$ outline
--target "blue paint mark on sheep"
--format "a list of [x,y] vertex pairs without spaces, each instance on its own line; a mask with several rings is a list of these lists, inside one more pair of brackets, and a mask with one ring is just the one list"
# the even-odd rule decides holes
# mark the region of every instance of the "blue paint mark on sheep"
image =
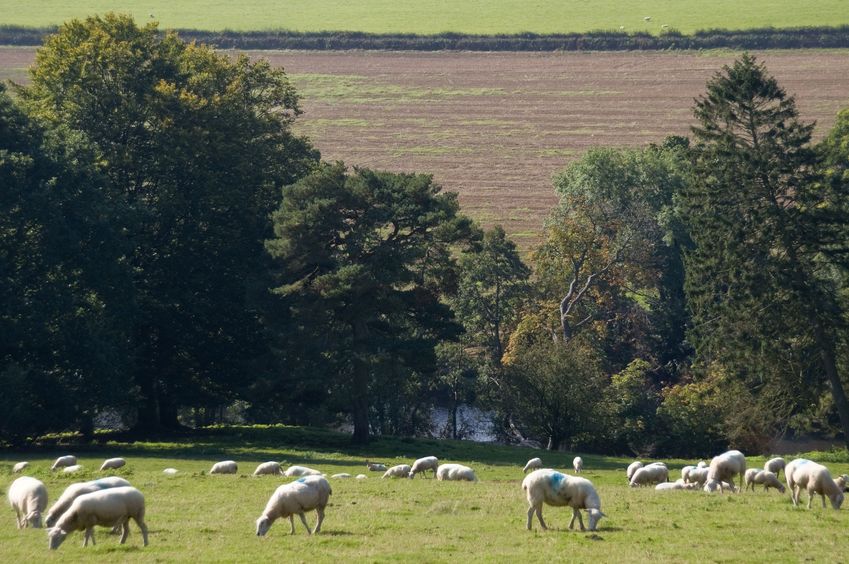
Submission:
[[299,482],[303,483],[306,482],[306,478],[304,477],[300,478],[295,482]]
[[557,472],[553,472],[550,476],[549,480],[551,485],[555,489],[557,489],[563,480],[565,476],[564,474]]

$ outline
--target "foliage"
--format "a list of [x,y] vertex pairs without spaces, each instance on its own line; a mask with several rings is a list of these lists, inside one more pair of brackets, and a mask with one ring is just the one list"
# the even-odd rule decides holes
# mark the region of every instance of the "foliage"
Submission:
[[635,359],[619,373],[613,375],[609,384],[605,389],[605,409],[608,419],[606,423],[611,435],[607,448],[614,452],[625,452],[629,450],[638,456],[651,454],[657,440],[655,429],[655,418],[660,401],[658,390],[656,390],[651,377],[649,363],[641,359]]

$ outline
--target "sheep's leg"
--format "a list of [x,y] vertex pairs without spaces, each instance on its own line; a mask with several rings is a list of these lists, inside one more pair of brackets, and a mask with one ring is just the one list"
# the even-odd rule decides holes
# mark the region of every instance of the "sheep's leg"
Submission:
[[573,529],[574,522],[577,517],[579,525],[581,531],[586,531],[582,520],[582,516],[579,509],[573,507],[573,515],[568,528]]
[[535,509],[540,525],[543,530],[547,530],[548,528],[543,519],[542,512],[542,503],[539,504],[539,505],[535,507]]
[[[142,517],[134,519],[141,531],[143,539],[143,545],[146,546],[148,545],[148,529]],[[125,524],[125,531],[129,531],[128,520]]]
[[825,509],[826,507],[825,494],[819,494],[821,495],[822,503],[822,508]]
[[128,537],[130,531],[129,526],[129,517],[117,526],[120,526],[122,532],[120,540],[120,544],[124,544]]
[[527,530],[531,530],[532,526],[532,521],[535,510],[535,506],[531,506],[528,510],[527,515],[527,522],[526,526]]
[[20,510],[16,507],[15,506],[16,516],[16,524],[18,529],[19,529],[23,528],[23,523],[21,518],[21,514]]
[[308,534],[312,534],[311,530],[308,524],[304,513],[302,511],[298,514],[303,524],[306,529]]
[[85,531],[84,540],[84,547],[88,546],[88,541],[91,540],[92,545],[96,545],[94,537],[94,526],[88,526]]
[[809,495],[809,499],[807,507],[809,509],[811,509],[812,503],[813,498],[815,494],[812,491],[808,490]]
[[295,528],[293,519],[293,515],[291,515],[289,516],[290,524],[290,535],[294,535],[295,533]]
[[317,518],[317,522],[315,527],[312,532],[315,534],[319,533],[321,529],[321,525],[324,519],[324,508],[319,507],[316,508]]
[[791,492],[791,499],[794,505],[794,506],[798,506],[799,486],[794,484],[792,487]]

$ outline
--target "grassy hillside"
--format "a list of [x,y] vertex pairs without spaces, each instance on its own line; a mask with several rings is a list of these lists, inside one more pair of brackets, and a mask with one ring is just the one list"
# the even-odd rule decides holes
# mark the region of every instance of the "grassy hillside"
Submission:
[[814,0],[802,3],[789,0],[715,0],[711,1],[649,0],[638,2],[627,0],[541,0],[531,3],[521,0],[465,0],[461,2],[438,0],[255,0],[248,2],[214,2],[158,0],[116,2],[112,0],[42,0],[30,2],[15,0],[0,0],[0,24],[34,26],[58,24],[68,19],[112,10],[132,13],[140,22],[149,19],[151,14],[166,28],[176,28],[252,30],[283,29],[314,32],[324,30],[430,34],[448,31],[477,34],[532,32],[541,33],[585,32],[598,29],[659,32],[663,24],[686,33],[708,28],[743,29],[768,26],[781,27],[837,25],[849,24],[849,11],[844,0]]
[[[52,458],[70,449],[4,454],[0,458],[0,485],[4,492],[14,478],[9,472],[14,460],[29,459],[32,475],[46,482],[52,503],[69,483],[102,476],[95,469],[106,456],[124,455],[129,465],[118,472],[146,494],[150,545],[142,549],[140,535],[134,524],[126,547],[104,529],[97,530],[97,546],[82,548],[82,533],[74,533],[59,550],[63,561],[118,558],[122,561],[215,562],[250,561],[394,561],[424,556],[426,561],[553,561],[568,555],[570,561],[644,561],[655,557],[663,561],[728,560],[832,561],[844,554],[849,512],[822,509],[817,499],[812,510],[792,507],[788,496],[759,490],[738,495],[708,495],[701,492],[656,492],[652,489],[630,489],[625,485],[624,470],[630,459],[584,455],[587,477],[596,484],[606,516],[596,534],[567,531],[569,510],[547,507],[543,511],[552,530],[543,534],[535,523],[534,532],[525,531],[526,503],[520,488],[523,461],[539,454],[548,465],[565,469],[574,453],[549,453],[524,449],[432,440],[381,440],[365,448],[350,449],[346,435],[279,426],[271,429],[225,429],[204,437],[152,443],[114,443],[79,453],[85,470],[74,478],[49,473]],[[445,461],[463,462],[477,469],[479,484],[437,482],[431,479],[381,480],[375,472],[366,480],[331,480],[333,492],[321,535],[308,538],[299,522],[294,536],[288,536],[288,523],[277,521],[263,540],[254,536],[254,524],[272,491],[287,478],[249,476],[256,464],[269,459],[309,465],[327,472],[366,472],[362,462],[367,456],[393,465],[426,454],[435,454]],[[38,529],[16,530],[13,512],[7,508],[0,514],[0,546],[4,562],[40,562],[48,556],[46,533]],[[240,462],[239,476],[210,476],[205,474],[213,462],[227,457]],[[808,457],[837,460],[828,464],[834,473],[849,470],[845,453],[812,454]],[[171,465],[181,471],[176,477],[163,476],[161,470]],[[675,477],[685,461],[668,461]],[[761,465],[764,459],[750,457],[749,465]]]

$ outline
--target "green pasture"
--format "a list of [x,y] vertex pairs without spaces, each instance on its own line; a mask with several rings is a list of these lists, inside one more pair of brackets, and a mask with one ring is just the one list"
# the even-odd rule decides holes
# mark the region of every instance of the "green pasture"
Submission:
[[[13,479],[11,464],[24,458],[32,463],[28,473],[46,482],[52,504],[69,483],[103,476],[96,469],[104,458],[119,455],[128,458],[128,466],[117,472],[146,494],[150,545],[144,549],[135,524],[125,547],[105,529],[97,530],[97,546],[82,548],[82,533],[73,533],[54,555],[49,553],[44,530],[16,530],[13,512],[7,507],[0,515],[0,554],[4,562],[81,561],[102,560],[184,562],[301,562],[494,561],[641,561],[837,561],[846,557],[849,512],[822,508],[817,498],[813,509],[793,508],[788,495],[762,491],[723,495],[689,491],[657,492],[651,488],[629,489],[623,472],[631,459],[585,455],[586,476],[597,486],[606,515],[596,533],[568,531],[569,509],[546,507],[544,512],[552,531],[525,531],[526,503],[520,489],[522,464],[530,457],[541,456],[548,465],[561,469],[569,467],[573,453],[550,453],[527,449],[433,440],[380,440],[364,448],[351,448],[344,435],[286,427],[267,429],[225,430],[218,436],[157,443],[110,443],[83,451],[69,447],[0,455],[0,486],[4,492]],[[257,463],[268,460],[309,465],[330,474],[341,472],[370,474],[368,480],[331,480],[333,492],[321,535],[309,538],[298,521],[295,536],[288,536],[288,522],[275,522],[266,538],[256,538],[253,525],[274,489],[291,478],[250,476]],[[365,457],[395,465],[428,454],[474,467],[479,477],[479,483],[447,483],[429,479],[384,480],[364,468]],[[76,451],[85,469],[73,477],[49,472],[54,456]],[[835,474],[849,471],[849,460],[844,452],[807,454],[827,464]],[[206,475],[211,463],[229,457],[239,462],[239,475]],[[676,479],[684,460],[667,460]],[[172,478],[161,474],[170,465],[181,472]],[[764,458],[749,457],[749,466],[762,465]]]
[[248,2],[203,2],[199,0],[147,0],[143,2],[104,0],[0,0],[0,24],[43,26],[106,11],[130,12],[139,21],[158,20],[163,28],[189,28],[209,30],[258,30],[281,29],[309,32],[328,30],[359,31],[377,33],[404,33],[433,34],[447,31],[474,34],[533,32],[539,33],[584,32],[595,30],[615,30],[660,32],[663,24],[686,33],[708,28],[742,29],[769,26],[779,27],[849,25],[849,11],[844,0],[813,0],[806,2],[787,0],[715,0],[711,1],[651,0],[636,2],[629,0],[540,0],[533,2],[522,0],[469,0],[448,2],[444,0],[255,0]]

